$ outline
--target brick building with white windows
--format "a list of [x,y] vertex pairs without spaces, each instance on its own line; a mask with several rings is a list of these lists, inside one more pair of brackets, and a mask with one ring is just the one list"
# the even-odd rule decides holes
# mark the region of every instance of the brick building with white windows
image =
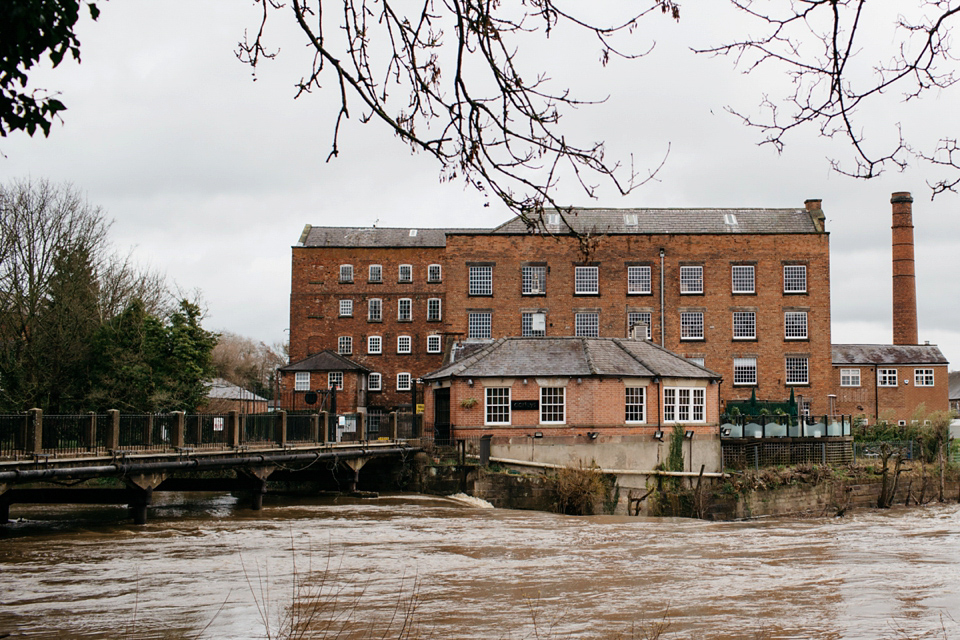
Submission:
[[[571,236],[557,214],[548,214],[544,230],[532,233],[519,218],[493,229],[409,229],[306,227],[293,253],[289,352],[294,362],[329,348],[369,370],[363,409],[389,410],[411,404],[409,384],[444,365],[444,356],[456,341],[483,343],[508,336],[626,338],[632,325],[645,325],[650,341],[721,374],[720,400],[748,399],[755,390],[757,399],[783,401],[795,390],[814,412],[826,412],[834,384],[831,364],[829,244],[819,200],[809,200],[803,209],[577,209],[566,218],[581,237]],[[283,389],[293,389],[292,372],[280,372]]]

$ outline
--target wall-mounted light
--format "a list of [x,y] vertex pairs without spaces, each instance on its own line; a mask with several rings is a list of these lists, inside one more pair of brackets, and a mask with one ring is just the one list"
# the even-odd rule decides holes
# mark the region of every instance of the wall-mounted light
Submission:
[[686,430],[684,436],[687,439],[693,439],[694,435],[694,431],[692,430]]
[[535,432],[533,436],[535,438],[543,438],[543,432]]
[[472,379],[468,379],[467,384],[468,382],[468,386],[473,386],[474,383]]
[[664,437],[664,432],[661,430],[656,430],[653,436],[656,440],[662,441]]
[[526,385],[528,384],[528,381],[525,377],[523,380],[523,384]]
[[721,431],[721,436],[724,437],[730,437],[731,433],[731,429],[729,428],[722,428]]
[[590,440],[596,440],[598,437],[599,433],[597,432],[588,432],[587,435],[588,436]]
[[577,378],[577,385],[582,384],[582,378]]

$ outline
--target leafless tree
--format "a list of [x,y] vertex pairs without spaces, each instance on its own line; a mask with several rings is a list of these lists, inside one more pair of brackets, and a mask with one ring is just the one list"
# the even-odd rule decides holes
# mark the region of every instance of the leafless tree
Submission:
[[759,115],[728,107],[749,126],[759,128],[765,135],[763,143],[782,149],[790,133],[814,126],[822,136],[845,139],[852,152],[852,159],[829,161],[837,172],[859,178],[873,178],[887,168],[904,169],[913,158],[947,171],[947,177],[928,182],[933,196],[946,191],[956,191],[960,181],[960,152],[955,135],[944,134],[931,149],[908,141],[901,122],[892,123],[894,136],[866,132],[865,116],[887,109],[886,94],[897,93],[905,104],[942,93],[956,83],[957,52],[950,31],[960,12],[957,0],[915,0],[908,2],[881,2],[861,0],[776,0],[762,3],[751,0],[730,0],[733,6],[750,20],[750,35],[698,50],[702,53],[731,56],[746,73],[769,67],[789,75],[790,87],[784,96],[764,94]]
[[262,395],[268,394],[271,388],[272,376],[276,368],[285,364],[286,359],[266,344],[225,330],[221,335],[212,355],[216,375],[232,383]]
[[332,125],[332,146],[328,159],[338,155],[341,124],[353,115],[363,122],[375,121],[385,125],[415,151],[427,153],[440,162],[442,181],[462,179],[482,192],[494,195],[523,217],[531,228],[543,228],[542,214],[545,207],[569,216],[570,210],[560,206],[552,195],[561,173],[569,170],[587,194],[594,197],[598,179],[611,183],[623,195],[653,177],[658,167],[641,177],[632,166],[606,160],[603,143],[580,144],[566,138],[558,125],[563,114],[586,103],[555,83],[527,45],[537,36],[546,37],[559,28],[579,30],[596,39],[601,65],[613,56],[638,57],[646,53],[625,51],[617,38],[632,33],[643,18],[653,13],[679,20],[679,4],[671,0],[642,0],[636,10],[614,24],[599,24],[589,3],[567,9],[552,0],[504,3],[494,0],[288,0],[255,0],[263,12],[256,32],[238,45],[237,56],[256,70],[262,61],[277,54],[265,36],[269,15],[283,10],[290,11],[314,57],[310,70],[297,84],[297,97],[318,90],[328,81],[339,94],[340,109]]

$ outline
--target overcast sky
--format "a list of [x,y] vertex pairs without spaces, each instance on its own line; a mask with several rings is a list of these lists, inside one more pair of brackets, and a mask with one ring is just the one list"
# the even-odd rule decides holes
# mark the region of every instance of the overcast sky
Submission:
[[[287,339],[291,249],[305,225],[494,226],[508,219],[510,212],[457,182],[440,184],[437,165],[425,156],[411,156],[407,147],[383,130],[351,120],[342,130],[340,158],[327,162],[336,98],[319,93],[294,101],[294,84],[307,70],[301,41],[287,16],[275,15],[271,38],[281,49],[278,59],[263,66],[255,81],[233,53],[245,30],[257,27],[257,7],[231,0],[128,2],[113,0],[102,4],[99,21],[81,20],[82,65],[67,60],[57,70],[33,73],[30,85],[59,90],[69,109],[47,139],[17,133],[0,140],[0,178],[34,177],[73,183],[115,220],[112,238],[121,250],[133,247],[136,260],[162,270],[184,290],[200,289],[208,307],[207,328],[236,332],[269,343]],[[960,303],[956,274],[960,274],[960,198],[949,193],[930,203],[927,174],[915,168],[862,182],[831,173],[827,160],[845,151],[807,129],[792,136],[783,155],[756,144],[761,138],[723,110],[727,104],[747,110],[785,79],[779,74],[743,76],[727,60],[694,56],[688,47],[718,43],[739,25],[711,9],[685,6],[682,21],[649,20],[636,36],[639,44],[654,36],[658,47],[645,59],[601,67],[596,42],[582,38],[565,40],[562,32],[536,52],[533,62],[549,60],[552,79],[587,98],[610,97],[604,105],[584,108],[564,119],[569,137],[583,143],[606,139],[610,158],[633,158],[639,171],[657,165],[669,146],[671,152],[657,180],[624,197],[604,188],[593,201],[568,182],[561,185],[558,200],[576,205],[622,207],[802,207],[806,198],[822,198],[831,238],[832,342],[890,343],[891,339],[890,193],[913,192],[917,262],[920,340],[938,344],[955,368],[960,368]],[[947,92],[915,107],[904,107],[892,97],[882,113],[866,114],[868,140],[880,142],[891,134],[890,122],[903,122],[906,133],[924,142],[956,133],[955,96]]]

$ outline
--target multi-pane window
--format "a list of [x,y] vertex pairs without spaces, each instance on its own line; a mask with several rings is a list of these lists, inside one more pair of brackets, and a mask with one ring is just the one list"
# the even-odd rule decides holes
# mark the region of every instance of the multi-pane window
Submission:
[[861,377],[859,368],[853,368],[851,369],[841,369],[840,374],[840,381],[841,387],[861,387]]
[[368,373],[368,391],[382,391],[382,378],[380,373]]
[[575,294],[599,294],[598,273],[599,268],[594,266],[577,266],[575,269]]
[[295,372],[295,385],[294,387],[295,391],[306,391],[310,389],[310,372]]
[[650,341],[652,334],[651,324],[652,320],[651,312],[628,312],[627,319],[628,328],[632,331],[633,327],[641,324],[646,325],[646,339]]
[[328,389],[336,388],[338,391],[343,389],[343,372],[328,372]]
[[367,354],[382,354],[382,336],[368,336],[368,341]]
[[756,339],[756,312],[737,311],[733,313],[733,339]]
[[703,266],[681,266],[680,271],[680,290],[681,294],[699,294],[703,293]]
[[510,406],[511,391],[509,387],[487,387],[485,390],[485,425],[509,425],[511,420],[510,410]]
[[786,384],[809,384],[809,378],[808,357],[789,356],[785,358],[786,372]]
[[705,365],[705,358],[701,356],[693,356],[685,358],[690,362],[699,366],[704,367]]
[[540,410],[540,424],[561,424],[565,422],[565,388],[561,387],[541,387]]
[[353,344],[351,336],[340,336],[338,339],[338,353],[341,355],[352,355],[352,344]]
[[371,264],[368,268],[368,282],[373,283],[378,283],[382,282],[382,266],[378,264]]
[[484,296],[488,296],[493,294],[492,287],[492,266],[471,266],[469,269],[469,295]]
[[427,281],[431,283],[437,283],[441,282],[442,278],[442,270],[440,264],[432,264],[428,266],[427,277]]
[[675,422],[684,423],[705,421],[705,388],[665,387],[663,391],[663,400],[664,404],[663,413],[665,422]]
[[681,312],[681,340],[698,340],[704,338],[704,321],[703,312]]
[[627,290],[628,294],[651,294],[651,266],[628,266],[627,272],[628,276],[628,286]]
[[468,314],[468,338],[475,339],[490,339],[492,336],[492,313],[488,312],[475,312]]
[[735,385],[757,385],[757,359],[754,357],[744,357],[742,358],[734,358],[734,379],[733,381]]
[[428,335],[427,338],[427,353],[440,353],[442,349],[442,343],[440,335]]
[[807,269],[805,265],[785,265],[783,269],[784,289],[784,293],[805,293],[807,290]]
[[628,423],[641,423],[645,421],[645,387],[626,387],[625,392],[625,421]]
[[374,322],[378,322],[382,321],[382,303],[381,299],[368,299],[368,321]]
[[934,369],[915,369],[915,386],[934,386]]
[[398,321],[412,321],[412,299],[404,298],[398,299]]
[[[545,318],[543,313],[521,313],[521,333],[522,337],[540,337],[545,336]],[[534,326],[534,315],[544,318],[544,321],[538,321],[536,329]]]
[[427,302],[427,321],[441,321],[441,298],[430,298]]
[[348,299],[344,299],[339,301],[339,317],[351,317],[353,314],[353,300]]
[[807,328],[807,312],[803,311],[793,311],[791,312],[785,312],[784,318],[785,322],[785,337],[788,339],[804,339],[808,337]]
[[522,295],[541,295],[546,293],[545,284],[546,286],[546,273],[547,271],[545,266],[523,266],[521,271],[522,281]]
[[353,283],[353,265],[349,264],[344,264],[340,265],[339,272],[339,282],[344,283]]
[[406,264],[401,264],[398,268],[398,282],[405,283],[412,282],[413,278],[412,265]]
[[898,376],[897,369],[878,369],[877,373],[878,379],[878,386],[885,387],[896,387],[898,384]]
[[397,354],[407,354],[411,353],[412,349],[412,341],[411,336],[403,335],[397,337]]
[[755,267],[751,265],[734,265],[732,268],[732,293],[755,293]]
[[575,313],[575,337],[599,337],[599,314],[594,312],[588,312],[586,313]]
[[411,388],[411,382],[412,378],[410,373],[403,372],[397,374],[397,391],[409,391]]

